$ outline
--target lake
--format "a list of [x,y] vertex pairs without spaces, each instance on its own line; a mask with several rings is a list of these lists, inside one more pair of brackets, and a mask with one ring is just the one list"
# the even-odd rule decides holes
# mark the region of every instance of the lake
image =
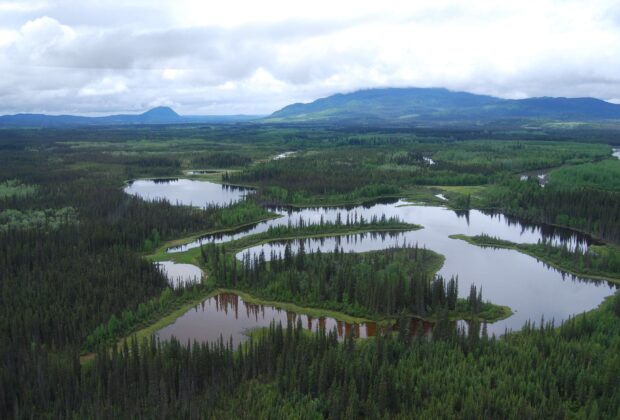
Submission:
[[[576,278],[565,274],[529,256],[513,250],[484,248],[471,245],[464,241],[449,238],[449,235],[461,233],[471,236],[485,234],[520,243],[536,243],[539,239],[546,238],[587,248],[590,239],[586,236],[550,227],[522,224],[502,215],[490,215],[474,210],[466,216],[444,208],[431,206],[403,206],[403,201],[393,204],[379,204],[365,210],[364,217],[379,214],[398,217],[407,222],[416,223],[425,227],[421,230],[389,235],[366,234],[308,240],[304,242],[306,252],[314,251],[331,252],[337,246],[347,252],[361,252],[378,250],[405,244],[417,244],[442,254],[446,257],[444,265],[438,273],[445,277],[458,276],[460,297],[466,297],[472,284],[482,288],[483,298],[494,303],[511,307],[516,313],[508,319],[487,325],[489,334],[501,335],[506,330],[519,330],[527,320],[539,321],[543,317],[548,321],[554,319],[557,324],[572,315],[595,308],[607,296],[614,292],[615,287],[605,282]],[[272,251],[284,253],[285,242],[276,242],[253,247],[238,254],[239,259],[246,252],[252,254],[264,252],[267,259]],[[293,253],[298,249],[299,241],[292,241]]]
[[[444,255],[446,260],[439,273],[446,278],[458,276],[460,297],[466,297],[472,284],[482,288],[483,298],[497,304],[510,306],[515,311],[514,315],[505,320],[488,325],[489,334],[501,335],[507,330],[519,330],[528,319],[538,323],[542,317],[547,321],[553,320],[558,324],[572,315],[593,309],[616,290],[616,286],[606,282],[589,280],[567,275],[531,257],[513,250],[482,248],[448,237],[453,234],[477,235],[486,234],[519,243],[535,243],[542,239],[587,248],[591,241],[589,237],[569,230],[543,225],[523,223],[516,219],[499,214],[492,214],[479,211],[457,212],[441,207],[433,206],[411,205],[401,200],[361,206],[305,208],[301,209],[275,208],[269,209],[279,214],[280,218],[263,222],[226,234],[206,236],[182,247],[168,250],[172,252],[184,251],[208,242],[222,243],[249,235],[266,231],[271,226],[283,225],[303,219],[307,222],[334,221],[339,215],[343,220],[347,217],[363,216],[368,219],[375,215],[396,216],[406,222],[419,224],[425,227],[420,230],[389,235],[367,234],[309,240],[304,243],[307,251],[320,249],[324,252],[332,252],[337,245],[345,251],[358,252],[377,250],[404,244],[417,244]],[[267,259],[272,251],[283,252],[285,242],[276,242],[250,248],[239,254],[239,259],[245,251],[251,254],[265,252]],[[298,248],[298,241],[292,241],[293,250]]]
[[124,190],[127,194],[135,195],[145,200],[155,201],[156,200],[166,200],[173,204],[185,205],[199,207],[205,207],[213,205],[217,205],[222,206],[237,202],[243,199],[248,192],[253,189],[226,185],[205,181],[182,179],[145,179],[143,180],[136,180],[128,183]]

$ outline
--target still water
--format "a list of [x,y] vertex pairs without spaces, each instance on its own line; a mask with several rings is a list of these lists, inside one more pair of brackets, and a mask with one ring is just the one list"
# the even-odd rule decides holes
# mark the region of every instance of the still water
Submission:
[[[494,303],[511,307],[515,313],[507,319],[488,325],[489,334],[501,335],[506,330],[519,330],[527,320],[540,321],[541,317],[548,321],[553,319],[557,324],[572,315],[595,308],[607,296],[613,293],[615,287],[605,282],[586,280],[567,275],[531,257],[512,250],[483,248],[471,245],[464,241],[448,238],[453,234],[479,235],[483,233],[519,243],[535,243],[543,237],[557,242],[564,241],[573,245],[578,244],[586,249],[590,238],[564,230],[518,223],[502,215],[490,215],[477,211],[472,211],[466,216],[444,208],[427,206],[402,206],[402,201],[395,204],[379,204],[366,210],[368,215],[373,213],[399,216],[402,220],[424,226],[421,230],[389,235],[373,235],[367,234],[321,239],[305,240],[306,252],[314,251],[331,252],[337,246],[347,252],[360,252],[378,250],[405,244],[417,244],[444,255],[446,260],[439,274],[447,278],[458,276],[460,297],[466,297],[472,284],[482,288],[483,298]],[[238,254],[239,259],[246,252],[252,254],[264,252],[267,259],[272,251],[283,254],[286,243],[278,242],[253,247]],[[293,252],[298,249],[299,241],[292,241]]]
[[[222,338],[225,344],[232,341],[234,348],[248,339],[248,332],[255,328],[267,327],[273,322],[280,323],[285,327],[289,321],[295,323],[300,321],[303,328],[315,332],[321,329],[328,332],[335,330],[340,341],[350,335],[357,338],[373,337],[379,331],[390,330],[392,326],[379,326],[375,322],[359,323],[350,323],[336,320],[330,317],[314,317],[289,311],[272,306],[250,303],[245,301],[238,295],[227,293],[223,293],[207,299],[180,317],[172,324],[160,330],[156,334],[161,340],[167,340],[174,336],[182,343],[197,341],[213,341]],[[428,335],[431,333],[432,324],[415,319],[410,322],[412,331]]]
[[135,195],[143,199],[152,201],[159,200],[166,200],[173,204],[188,205],[198,207],[206,207],[210,205],[227,205],[242,200],[251,189],[224,185],[211,182],[185,179],[153,179],[151,180],[136,180],[129,183],[124,190],[128,194]]
[[[577,278],[558,271],[531,257],[513,250],[482,248],[448,237],[453,234],[479,235],[486,234],[519,243],[533,243],[545,239],[575,247],[587,248],[591,241],[589,237],[566,230],[542,225],[526,224],[500,214],[488,214],[480,211],[456,212],[442,207],[411,205],[402,201],[344,208],[323,207],[298,209],[272,208],[281,217],[226,234],[206,236],[194,242],[168,252],[184,251],[208,242],[222,243],[267,230],[271,226],[295,223],[301,218],[306,222],[334,221],[339,215],[344,220],[348,217],[396,216],[406,222],[423,225],[421,230],[389,235],[367,234],[305,241],[306,251],[320,249],[324,252],[330,252],[337,246],[345,251],[358,252],[377,250],[404,244],[417,244],[444,255],[447,259],[438,274],[447,278],[458,276],[460,297],[466,297],[472,284],[482,288],[483,298],[494,303],[511,307],[515,313],[507,319],[488,325],[489,334],[501,335],[507,330],[519,330],[528,319],[538,323],[542,317],[547,321],[553,320],[558,324],[572,315],[593,309],[607,296],[613,293],[617,287],[606,282]],[[250,248],[239,254],[238,259],[247,251],[251,254],[264,252],[268,259],[271,252],[283,252],[285,243],[277,242]],[[190,327],[183,327],[175,336],[192,335]],[[221,334],[229,334],[230,330],[223,327],[211,338],[217,338]],[[197,326],[195,337],[206,337]],[[230,312],[218,312],[218,317],[228,317]],[[264,321],[267,326],[273,317],[267,316]],[[292,241],[293,249],[297,249],[299,241]],[[174,327],[175,323],[165,330],[171,334]],[[242,322],[239,332],[246,328]],[[219,321],[211,325],[227,324]],[[192,319],[199,315],[186,315]],[[170,199],[163,191],[159,193]]]
[[202,270],[197,266],[190,264],[181,264],[170,261],[162,261],[155,264],[158,266],[158,267],[167,278],[170,285],[174,288],[182,287],[194,283],[198,283],[201,281],[203,274]]

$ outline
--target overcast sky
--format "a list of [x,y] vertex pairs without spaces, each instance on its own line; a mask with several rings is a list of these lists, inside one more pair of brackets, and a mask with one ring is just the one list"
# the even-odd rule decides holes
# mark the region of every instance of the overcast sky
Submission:
[[273,1],[139,0],[0,0],[0,114],[23,112],[98,114],[142,111],[157,105],[169,105],[182,114],[266,114],[292,102],[306,102],[334,93],[379,86],[441,87],[513,98],[533,96],[591,96],[620,103],[620,0],[437,0]]

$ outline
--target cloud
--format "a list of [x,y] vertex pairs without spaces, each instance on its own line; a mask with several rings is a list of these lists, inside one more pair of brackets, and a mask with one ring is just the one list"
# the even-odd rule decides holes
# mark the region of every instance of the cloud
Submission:
[[507,97],[543,96],[593,96],[606,99],[620,98],[620,9],[615,0],[544,0],[515,2],[443,0],[413,2],[397,0],[386,5],[369,0],[295,2],[274,0],[252,3],[230,0],[222,4],[193,0],[164,1],[62,0],[29,3],[0,1],[0,43],[0,113],[24,112],[77,113],[138,112],[153,104],[173,104],[180,113],[267,113],[292,102],[312,100],[332,93],[376,86],[439,86]]
[[112,95],[122,93],[128,90],[126,83],[123,79],[114,77],[105,77],[105,78],[85,86],[79,90],[78,95],[81,96],[93,96]]
[[47,7],[47,2],[41,1],[30,1],[26,2],[22,1],[0,1],[0,12],[7,13],[18,13],[31,12],[38,11]]

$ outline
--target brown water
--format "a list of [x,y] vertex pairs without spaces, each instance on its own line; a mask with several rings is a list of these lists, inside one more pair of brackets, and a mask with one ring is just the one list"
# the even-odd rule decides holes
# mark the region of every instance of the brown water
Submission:
[[[296,323],[300,321],[303,328],[310,331],[316,332],[320,329],[328,332],[334,330],[337,334],[339,341],[350,335],[356,338],[365,338],[374,336],[380,331],[390,331],[393,326],[379,326],[375,322],[351,323],[340,321],[330,317],[315,317],[286,310],[272,306],[246,302],[243,298],[235,294],[223,293],[207,299],[180,317],[172,324],[160,330],[156,333],[160,339],[167,340],[174,336],[183,343],[198,341],[213,341],[222,338],[226,344],[230,339],[235,347],[249,339],[248,333],[255,328],[267,327],[273,322],[286,326],[288,322]],[[429,334],[433,324],[415,319],[411,321],[411,332]]]

